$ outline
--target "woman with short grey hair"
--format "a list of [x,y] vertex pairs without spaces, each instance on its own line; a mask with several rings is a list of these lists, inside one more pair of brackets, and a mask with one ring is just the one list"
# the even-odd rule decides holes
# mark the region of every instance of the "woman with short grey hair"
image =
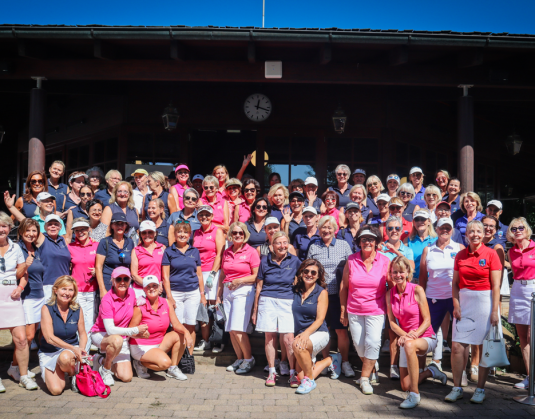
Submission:
[[352,186],[349,183],[351,172],[350,168],[346,164],[341,164],[336,167],[335,172],[337,183],[328,189],[336,192],[339,198],[338,207],[339,209],[344,207],[350,200],[349,194]]
[[93,166],[85,172],[88,177],[88,184],[91,188],[94,195],[98,192],[100,188],[100,184],[104,181],[105,178],[104,173],[101,168],[97,166]]
[[402,212],[402,215],[405,220],[412,222],[413,220],[413,213],[420,209],[419,205],[411,203],[411,200],[415,197],[415,192],[414,188],[411,183],[407,182],[398,187],[397,196],[402,200],[405,206]]

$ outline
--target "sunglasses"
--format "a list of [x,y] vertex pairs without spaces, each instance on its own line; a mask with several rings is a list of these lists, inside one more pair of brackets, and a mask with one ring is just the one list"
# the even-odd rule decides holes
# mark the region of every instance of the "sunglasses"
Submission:
[[189,221],[185,220],[178,220],[174,223],[177,224],[190,224]]
[[130,278],[126,277],[119,277],[115,278],[115,281],[118,282],[129,282],[130,280]]
[[212,214],[208,212],[204,211],[196,217],[201,218],[209,218],[214,214]]
[[244,193],[252,193],[256,191],[256,188],[246,188],[248,189],[244,189]]
[[187,196],[183,198],[184,201],[188,201],[197,202],[198,200],[198,198],[197,197]]
[[398,194],[400,194],[400,196],[411,196],[413,195],[409,192],[402,191]]
[[337,200],[334,198],[326,198],[325,201],[328,202],[334,202]]
[[246,234],[242,231],[233,231],[231,232],[232,236],[243,236]]
[[495,225],[483,224],[484,228],[487,229],[495,229],[496,227]]
[[318,271],[316,270],[304,269],[303,272],[305,275],[309,275],[314,276],[318,275]]
[[127,191],[118,191],[117,194],[119,196],[128,196],[131,194]]
[[431,196],[436,198],[439,196],[436,194],[427,194],[427,196]]
[[349,176],[346,174],[348,173],[342,172],[335,174],[340,177],[345,177]]
[[80,195],[79,193],[80,197],[84,197],[86,196],[91,197],[92,195],[92,193],[80,193]]
[[393,205],[389,206],[390,209],[394,211],[401,210],[402,208],[401,206]]
[[521,232],[525,230],[525,227],[524,226],[520,226],[518,227],[513,227],[511,228],[511,232],[516,233],[516,231],[521,231]]
[[421,217],[417,217],[413,219],[415,220],[413,221],[418,222],[424,222],[428,219]]
[[258,205],[254,208],[256,209],[263,210],[267,210],[268,208],[268,206],[266,205]]
[[294,199],[290,202],[293,204],[298,203],[302,203],[305,201],[301,199]]
[[233,186],[230,186],[226,189],[233,190],[239,190],[240,188],[240,187],[236,185],[231,185]]
[[365,237],[360,239],[362,243],[363,242],[366,243],[370,243],[375,242],[375,238]]
[[210,190],[214,190],[216,189],[215,186],[205,186],[202,188],[206,191]]
[[371,182],[371,183],[367,185],[369,186],[378,186],[379,183],[377,182]]
[[392,231],[394,230],[399,232],[399,230],[400,232],[402,228],[400,227],[387,227],[387,230],[391,232]]
[[37,180],[33,179],[30,182],[30,184],[34,185],[37,184],[43,185],[44,183],[45,182],[41,179]]

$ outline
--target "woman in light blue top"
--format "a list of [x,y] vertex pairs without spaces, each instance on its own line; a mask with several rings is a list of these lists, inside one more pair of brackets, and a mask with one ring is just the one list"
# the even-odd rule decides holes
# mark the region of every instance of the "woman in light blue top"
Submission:
[[418,283],[421,256],[425,247],[434,243],[437,239],[437,235],[433,227],[430,217],[430,212],[426,209],[420,209],[414,213],[413,226],[410,235],[404,240],[404,244],[408,246],[413,252],[415,266],[415,270],[412,282]]

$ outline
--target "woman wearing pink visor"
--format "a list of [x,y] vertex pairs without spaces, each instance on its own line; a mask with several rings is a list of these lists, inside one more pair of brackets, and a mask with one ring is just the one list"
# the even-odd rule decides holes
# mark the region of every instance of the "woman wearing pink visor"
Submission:
[[131,274],[127,267],[116,267],[111,274],[112,289],[101,300],[99,315],[95,324],[92,328],[90,336],[92,342],[99,350],[99,354],[95,355],[93,361],[93,369],[99,372],[105,384],[110,386],[114,385],[113,375],[124,382],[130,382],[133,375],[130,360],[130,351],[128,339],[133,336],[140,337],[149,337],[147,324],[134,327],[129,327],[133,314],[136,301],[134,290],[130,288]]
[[[178,367],[178,363],[186,348],[191,352],[193,341],[189,332],[179,321],[174,310],[171,310],[165,298],[160,297],[160,279],[153,275],[148,275],[143,280],[143,290],[146,296],[146,304],[134,308],[133,318],[128,326],[132,328],[141,325],[148,325],[149,338],[130,338],[130,348],[133,360],[133,364],[137,374],[141,378],[151,378],[147,370],[162,371],[167,370],[166,376],[180,380],[188,380]],[[174,331],[167,332],[170,323]],[[168,356],[169,351],[172,357]]]
[[191,187],[190,176],[190,171],[187,165],[183,164],[179,164],[175,170],[177,183],[170,189],[171,194],[174,198],[178,208],[180,210],[184,209],[183,200],[183,195],[186,190]]

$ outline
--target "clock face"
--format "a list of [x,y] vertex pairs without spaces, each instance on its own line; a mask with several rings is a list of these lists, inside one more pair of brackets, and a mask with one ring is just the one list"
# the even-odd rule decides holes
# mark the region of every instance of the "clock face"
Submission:
[[267,119],[271,113],[272,109],[271,101],[265,95],[261,94],[253,94],[247,98],[244,104],[244,111],[247,117],[251,120],[255,122],[259,122],[263,121]]

